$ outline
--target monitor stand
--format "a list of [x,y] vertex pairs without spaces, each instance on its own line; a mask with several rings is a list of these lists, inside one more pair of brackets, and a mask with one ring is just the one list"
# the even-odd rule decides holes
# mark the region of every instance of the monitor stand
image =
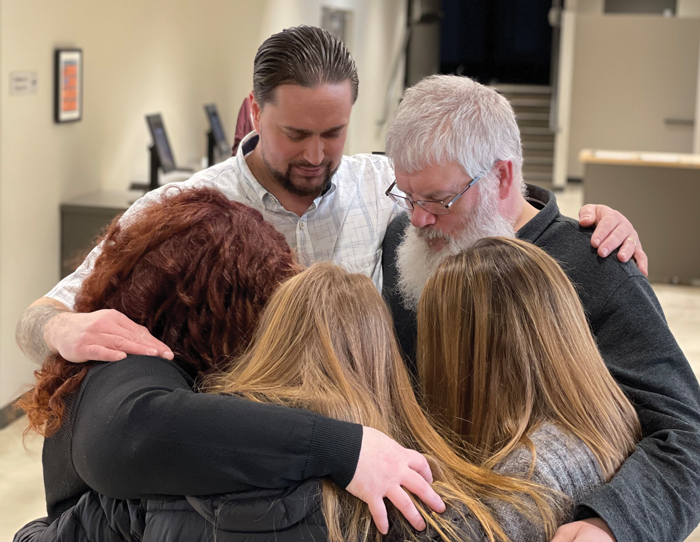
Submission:
[[155,145],[153,144],[149,146],[150,162],[150,176],[149,183],[137,182],[132,182],[130,186],[130,190],[143,190],[147,192],[159,188],[158,177],[158,170],[160,169],[161,165]]
[[212,130],[207,131],[207,167],[212,167],[215,163],[216,142]]

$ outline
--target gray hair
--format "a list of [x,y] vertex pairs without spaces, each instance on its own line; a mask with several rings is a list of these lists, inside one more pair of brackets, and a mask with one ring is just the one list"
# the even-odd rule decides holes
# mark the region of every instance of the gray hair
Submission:
[[333,84],[350,81],[352,91],[352,104],[357,100],[359,82],[355,63],[350,53],[341,40],[321,28],[301,25],[281,31],[264,41],[258,50],[254,60],[253,93],[261,108],[268,102],[274,103],[275,97],[274,93],[277,87],[283,84],[293,84],[311,88],[321,84]]
[[514,180],[522,191],[522,151],[519,131],[511,105],[502,95],[466,77],[446,75],[435,75],[426,78],[407,90],[387,133],[386,152],[396,168],[411,174],[428,166],[453,162],[459,164],[470,177],[486,174],[497,160],[510,160],[513,164]]

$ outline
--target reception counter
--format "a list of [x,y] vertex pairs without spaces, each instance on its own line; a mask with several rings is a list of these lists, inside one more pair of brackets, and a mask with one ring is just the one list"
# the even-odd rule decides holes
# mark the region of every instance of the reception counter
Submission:
[[584,203],[604,203],[623,213],[636,228],[650,261],[648,278],[652,282],[667,282],[700,285],[700,155],[690,154],[633,152],[601,150],[582,150],[579,156],[584,165]]
[[105,191],[89,194],[68,202],[62,203],[60,208],[61,222],[61,234],[60,269],[62,278],[74,271],[94,245],[100,235],[114,218],[126,211],[129,207],[144,192],[132,191]]

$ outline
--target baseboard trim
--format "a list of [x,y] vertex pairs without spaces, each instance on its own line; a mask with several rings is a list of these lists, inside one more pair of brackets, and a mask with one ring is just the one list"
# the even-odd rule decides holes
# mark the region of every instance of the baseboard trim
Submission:
[[25,413],[24,411],[14,406],[14,400],[11,403],[0,409],[0,429],[4,428],[17,419],[23,416]]

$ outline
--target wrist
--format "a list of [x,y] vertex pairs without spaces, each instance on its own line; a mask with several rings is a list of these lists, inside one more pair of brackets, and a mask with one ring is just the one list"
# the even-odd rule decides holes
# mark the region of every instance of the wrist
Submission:
[[46,340],[52,336],[49,323],[63,311],[52,305],[43,303],[34,305],[27,309],[18,322],[16,330],[16,342],[26,356],[39,365],[43,363],[48,356],[57,353],[57,349]]
[[60,326],[62,314],[68,312],[68,311],[59,310],[54,307],[50,307],[45,313],[46,317],[43,321],[38,323],[39,326],[37,330],[41,334],[44,344],[50,355],[59,353],[58,347],[54,343],[53,339],[56,335],[55,330]]

